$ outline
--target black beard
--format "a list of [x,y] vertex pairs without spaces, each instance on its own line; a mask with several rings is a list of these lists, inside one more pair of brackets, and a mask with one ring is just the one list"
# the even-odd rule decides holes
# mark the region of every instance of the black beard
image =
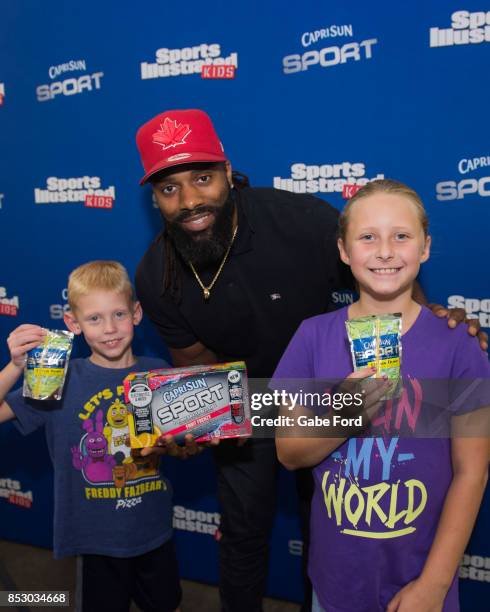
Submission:
[[[222,206],[214,205],[203,205],[198,207],[193,211],[184,211],[172,222],[166,222],[166,231],[169,238],[173,243],[176,250],[185,261],[196,267],[205,268],[222,260],[230,243],[232,234],[235,205],[231,190],[230,189],[225,202]],[[204,230],[203,234],[209,231],[208,235],[202,236],[191,234],[182,227],[181,222],[193,216],[205,212],[210,212],[215,215],[215,220],[209,230]]]

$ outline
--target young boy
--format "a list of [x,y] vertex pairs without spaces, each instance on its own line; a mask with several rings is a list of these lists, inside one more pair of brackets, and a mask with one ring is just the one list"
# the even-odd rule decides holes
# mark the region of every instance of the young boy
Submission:
[[141,305],[134,300],[132,288],[126,271],[119,263],[111,261],[94,261],[81,266],[70,274],[68,286],[68,299],[71,310],[64,315],[65,325],[76,335],[83,334],[91,350],[90,358],[73,360],[69,367],[62,398],[58,401],[37,401],[23,398],[21,390],[6,395],[23,372],[27,351],[40,344],[46,332],[40,326],[25,324],[15,329],[7,339],[12,361],[0,372],[0,422],[15,418],[18,429],[25,435],[44,425],[55,475],[54,554],[56,558],[79,554],[77,594],[80,609],[89,612],[121,612],[129,609],[132,598],[143,611],[171,612],[179,606],[181,595],[176,558],[172,538],[172,506],[170,485],[159,472],[157,454],[133,458],[130,452],[127,417],[122,381],[129,372],[168,367],[161,359],[134,357],[132,350],[133,329],[142,319]]

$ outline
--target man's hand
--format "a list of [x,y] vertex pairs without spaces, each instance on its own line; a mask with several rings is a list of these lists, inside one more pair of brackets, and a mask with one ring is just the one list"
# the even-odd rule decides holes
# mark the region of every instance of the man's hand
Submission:
[[147,456],[153,454],[162,455],[166,455],[183,459],[199,454],[206,448],[218,445],[220,440],[217,437],[209,442],[201,443],[196,442],[195,438],[190,434],[185,435],[185,442],[183,446],[176,443],[172,435],[161,436],[156,442],[156,446],[144,448],[141,451],[141,456]]
[[405,586],[396,594],[390,602],[387,608],[387,612],[442,612],[446,592],[431,585],[424,585],[420,579],[416,579]]
[[18,368],[24,368],[26,357],[27,352],[41,344],[46,334],[46,330],[37,325],[27,324],[21,325],[11,332],[7,339],[7,342],[11,357],[12,363]]
[[428,306],[435,315],[441,318],[448,318],[448,325],[450,328],[454,328],[461,323],[464,322],[468,324],[468,333],[473,336],[477,336],[482,350],[488,350],[488,336],[485,332],[481,331],[481,327],[479,319],[467,318],[465,309],[455,308],[449,309],[437,304],[429,304]]

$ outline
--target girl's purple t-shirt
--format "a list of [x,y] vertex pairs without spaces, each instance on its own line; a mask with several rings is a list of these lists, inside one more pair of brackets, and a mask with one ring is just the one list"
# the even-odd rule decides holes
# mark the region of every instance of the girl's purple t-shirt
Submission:
[[[450,439],[440,437],[407,437],[402,431],[417,430],[417,423],[430,410],[427,406],[441,400],[440,389],[434,392],[434,379],[441,379],[449,389],[453,380],[475,380],[470,391],[447,399],[449,406],[443,408],[457,414],[488,404],[488,385],[476,379],[490,379],[490,366],[487,355],[480,348],[477,340],[468,335],[466,324],[451,330],[446,320],[437,317],[423,306],[416,322],[402,338],[402,372],[405,390],[400,398],[387,403],[382,414],[374,424],[373,437],[351,438],[313,469],[315,488],[312,504],[309,573],[320,602],[326,612],[371,612],[384,611],[392,597],[405,585],[419,576],[434,538],[445,497],[452,478]],[[345,326],[347,307],[335,312],[311,318],[301,324],[278,365],[271,386],[278,388],[280,379],[343,379],[353,370]],[[459,610],[456,575],[445,599],[444,612]]]

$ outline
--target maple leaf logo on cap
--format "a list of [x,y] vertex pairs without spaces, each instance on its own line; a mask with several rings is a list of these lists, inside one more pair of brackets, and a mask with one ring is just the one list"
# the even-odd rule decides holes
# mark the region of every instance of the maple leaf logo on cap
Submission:
[[178,124],[176,120],[172,120],[167,116],[164,121],[160,126],[160,129],[152,135],[153,142],[161,146],[163,150],[183,144],[185,144],[185,140],[192,130],[190,128],[188,124]]

